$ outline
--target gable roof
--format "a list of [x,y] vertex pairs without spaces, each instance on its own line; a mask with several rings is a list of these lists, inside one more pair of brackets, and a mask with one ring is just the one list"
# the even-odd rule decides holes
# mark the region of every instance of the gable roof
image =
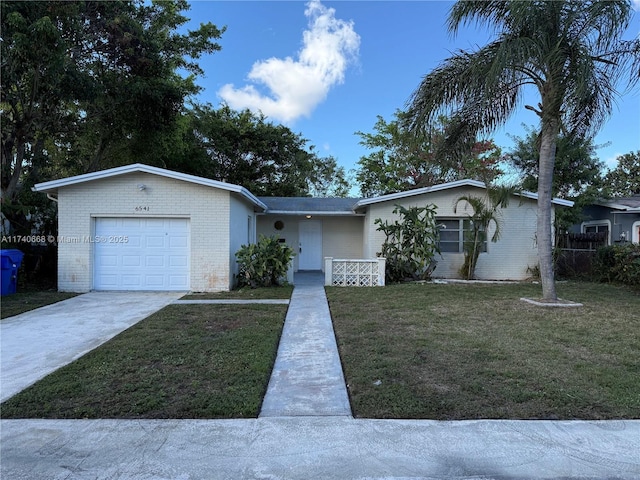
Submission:
[[201,185],[216,188],[238,194],[260,209],[266,210],[267,206],[258,199],[258,198],[245,188],[241,186],[200,177],[142,164],[137,163],[109,169],[65,178],[41,183],[37,184],[33,187],[33,191],[48,193],[56,193],[59,188],[91,181],[103,179],[126,174],[141,172]]
[[[426,187],[400,192],[369,198],[365,198],[358,201],[354,208],[357,209],[373,204],[380,203],[430,193],[456,188],[469,186],[484,189],[486,189],[486,185],[482,182],[474,180],[465,179],[432,186]],[[574,202],[558,198],[553,198],[552,203],[557,205],[570,207],[574,206]],[[537,194],[531,192],[524,191],[515,193],[516,195],[535,200],[538,198]]]
[[628,197],[622,197],[611,199],[604,200],[604,199],[593,203],[599,206],[607,207],[624,212],[631,213],[635,213],[640,212],[640,195],[636,195]]
[[310,197],[258,197],[262,202],[267,205],[267,213],[271,214],[290,215],[330,215],[334,216],[339,215],[360,215],[355,213],[354,207],[360,198],[350,198],[328,197],[324,198]]

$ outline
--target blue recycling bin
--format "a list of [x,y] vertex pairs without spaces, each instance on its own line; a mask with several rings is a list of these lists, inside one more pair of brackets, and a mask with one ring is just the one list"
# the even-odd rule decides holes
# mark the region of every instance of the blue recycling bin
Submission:
[[20,250],[10,249],[4,250],[0,250],[0,259],[1,273],[0,294],[3,296],[16,293],[17,285],[18,270],[23,259],[24,254]]

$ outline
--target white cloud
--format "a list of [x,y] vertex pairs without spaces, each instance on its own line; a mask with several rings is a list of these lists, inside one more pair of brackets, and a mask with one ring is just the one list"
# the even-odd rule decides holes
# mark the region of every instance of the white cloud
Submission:
[[290,57],[284,59],[274,58],[256,62],[248,75],[248,80],[254,84],[261,84],[267,87],[269,94],[264,96],[253,84],[238,88],[231,84],[226,84],[218,91],[218,95],[231,107],[239,110],[247,108],[255,112],[260,111],[270,118],[286,122],[291,122],[303,116],[309,116],[315,107],[325,100],[331,87],[344,82],[344,76],[348,65],[357,58],[361,37],[355,32],[353,21],[348,22],[335,18],[335,9],[326,7],[317,0],[313,0],[306,4],[305,14],[309,19],[309,28],[303,32],[303,45],[295,60]]
[[612,170],[616,168],[618,164],[618,157],[622,155],[621,153],[617,153],[612,156],[609,157],[604,160],[605,167],[607,170]]
[[632,7],[636,12],[640,12],[640,0],[632,0]]

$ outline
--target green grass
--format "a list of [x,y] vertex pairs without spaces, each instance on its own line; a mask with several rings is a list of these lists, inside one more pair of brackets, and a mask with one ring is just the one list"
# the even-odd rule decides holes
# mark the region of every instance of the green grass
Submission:
[[279,287],[259,288],[252,289],[247,287],[226,292],[206,293],[192,293],[181,298],[184,300],[201,300],[234,299],[244,300],[263,299],[290,299],[293,290],[293,286],[277,286]]
[[390,286],[383,288],[328,288],[327,292],[354,413],[359,417],[388,418],[471,419],[480,418],[539,419],[593,419],[640,418],[640,295],[629,288],[578,282],[558,284],[559,297],[585,303],[582,308],[556,309],[537,307],[520,301],[519,297],[540,297],[539,285],[415,284]]
[[170,305],[130,328],[95,350],[48,376],[2,404],[2,418],[58,418],[67,419],[90,418],[220,418],[257,417],[269,380],[286,312],[286,306],[246,305]]
[[0,317],[2,319],[22,313],[67,299],[75,296],[78,294],[59,292],[51,290],[47,291],[34,291],[20,292],[2,297],[0,301]]

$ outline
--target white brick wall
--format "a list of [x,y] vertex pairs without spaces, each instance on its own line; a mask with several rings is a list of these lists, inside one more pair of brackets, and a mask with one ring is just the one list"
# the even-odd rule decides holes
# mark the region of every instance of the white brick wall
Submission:
[[[70,239],[93,235],[95,217],[119,217],[123,216],[146,217],[181,217],[190,219],[190,288],[194,291],[213,291],[228,290],[231,280],[229,223],[231,192],[145,173],[133,173],[60,188],[58,193],[59,203],[59,236]],[[80,241],[76,243],[59,242],[58,288],[62,291],[85,292],[93,288],[93,248],[91,243]],[[138,189],[137,184],[143,184],[147,187],[142,191]]]
[[[480,279],[495,280],[520,280],[528,277],[527,268],[537,265],[537,247],[535,243],[537,208],[535,200],[513,196],[507,209],[502,210],[501,238],[497,243],[488,242],[487,252],[480,255],[476,270],[476,277]],[[385,237],[373,222],[378,218],[390,221],[398,218],[392,212],[397,203],[406,207],[433,203],[438,205],[436,217],[465,217],[464,204],[460,204],[455,214],[453,206],[459,197],[466,194],[483,197],[484,189],[469,187],[463,187],[370,205],[365,222],[364,253],[365,257],[374,257],[380,250]],[[459,278],[458,270],[463,263],[463,253],[443,253],[442,257],[435,255],[438,264],[433,277],[446,278]],[[494,233],[490,230],[489,237]]]
[[347,259],[359,259],[363,258],[363,235],[364,217],[325,217],[323,223],[323,257],[329,257]]

